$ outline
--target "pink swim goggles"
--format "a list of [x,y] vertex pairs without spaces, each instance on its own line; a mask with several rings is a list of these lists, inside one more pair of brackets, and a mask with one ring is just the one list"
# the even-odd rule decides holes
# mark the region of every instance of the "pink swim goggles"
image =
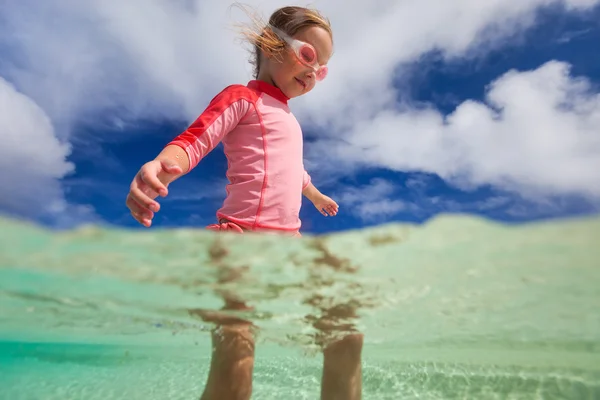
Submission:
[[270,29],[290,46],[294,52],[298,60],[303,64],[315,71],[315,76],[317,81],[322,81],[327,76],[328,70],[327,66],[322,66],[318,64],[317,53],[313,46],[305,42],[293,38],[279,29],[269,24]]

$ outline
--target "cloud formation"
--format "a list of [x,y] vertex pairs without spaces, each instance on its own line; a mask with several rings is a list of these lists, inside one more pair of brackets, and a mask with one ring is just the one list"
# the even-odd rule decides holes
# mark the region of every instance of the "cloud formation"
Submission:
[[[308,96],[294,101],[294,110],[302,121],[326,129],[335,144],[332,150],[342,165],[359,163],[401,169],[430,171],[464,185],[489,183],[519,191],[552,192],[574,191],[597,196],[599,154],[597,134],[591,131],[598,118],[598,96],[586,92],[585,81],[569,77],[567,65],[553,62],[531,72],[511,72],[492,84],[486,105],[466,101],[446,120],[434,109],[418,111],[395,103],[400,94],[393,83],[402,70],[401,66],[434,49],[451,58],[466,56],[499,46],[535,23],[536,10],[541,6],[562,5],[571,12],[580,12],[598,4],[598,0],[537,0],[505,1],[447,0],[395,1],[332,0],[311,2],[331,18],[335,31],[335,55],[330,63],[331,75]],[[193,120],[218,90],[233,82],[245,82],[251,78],[247,49],[239,45],[233,23],[247,20],[239,11],[229,9],[229,3],[192,0],[103,0],[44,2],[32,0],[7,0],[0,11],[0,76],[15,86],[11,89],[3,79],[2,93],[14,107],[0,109],[3,164],[18,165],[23,149],[48,168],[30,166],[26,172],[16,169],[9,179],[11,189],[3,204],[19,204],[25,198],[43,208],[63,199],[59,181],[68,171],[67,142],[83,134],[73,128],[90,119],[117,124],[138,119],[163,118]],[[265,17],[282,3],[273,0],[248,3],[259,6]],[[30,147],[41,134],[50,145]],[[28,186],[22,182],[35,182],[35,188]]]
[[50,119],[42,109],[31,99],[18,91],[9,83],[0,77],[0,123],[2,146],[0,146],[0,185],[2,192],[0,199],[0,208],[40,217],[43,212],[37,205],[41,202],[47,202],[47,211],[57,210],[64,206],[62,191],[58,180],[73,170],[73,165],[65,160],[70,151],[69,146],[57,139]]
[[552,61],[533,71],[510,71],[490,84],[485,103],[465,101],[446,117],[435,109],[394,111],[389,109],[382,111],[371,119],[358,122],[354,129],[345,135],[346,144],[337,147],[337,155],[347,163],[360,163],[367,166],[385,167],[401,171],[423,171],[437,174],[441,177],[460,186],[490,185],[531,196],[543,195],[580,194],[600,199],[600,95],[592,92],[589,82],[583,78],[569,76],[569,65]]

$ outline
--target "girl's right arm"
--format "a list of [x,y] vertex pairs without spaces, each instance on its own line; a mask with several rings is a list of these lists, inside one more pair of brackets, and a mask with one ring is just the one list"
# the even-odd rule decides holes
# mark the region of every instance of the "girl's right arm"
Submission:
[[181,172],[177,174],[172,174],[166,173],[158,176],[161,183],[167,185],[185,174],[190,168],[188,155],[182,147],[173,144],[169,144],[158,154],[155,160],[165,163],[167,165],[177,166]]
[[169,143],[155,159],[143,165],[132,181],[126,203],[133,217],[144,226],[149,227],[155,212],[159,212],[160,206],[154,199],[159,196],[165,197],[168,193],[168,185],[195,167],[203,157],[215,147],[229,131],[235,127],[250,109],[256,95],[245,86],[237,85],[232,85],[214,97],[204,112],[188,128]]

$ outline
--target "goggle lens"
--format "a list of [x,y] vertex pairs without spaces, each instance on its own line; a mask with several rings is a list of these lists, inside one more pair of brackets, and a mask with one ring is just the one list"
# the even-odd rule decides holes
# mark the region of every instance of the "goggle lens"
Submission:
[[304,45],[300,48],[299,53],[300,57],[306,64],[311,65],[315,63],[317,56],[315,51],[312,47],[307,45]]

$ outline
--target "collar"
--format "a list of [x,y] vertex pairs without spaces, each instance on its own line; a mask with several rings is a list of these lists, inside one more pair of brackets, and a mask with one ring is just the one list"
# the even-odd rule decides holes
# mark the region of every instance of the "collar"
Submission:
[[287,105],[289,98],[278,88],[273,85],[263,81],[259,80],[251,80],[247,85],[249,88],[257,90],[266,94],[278,100]]

